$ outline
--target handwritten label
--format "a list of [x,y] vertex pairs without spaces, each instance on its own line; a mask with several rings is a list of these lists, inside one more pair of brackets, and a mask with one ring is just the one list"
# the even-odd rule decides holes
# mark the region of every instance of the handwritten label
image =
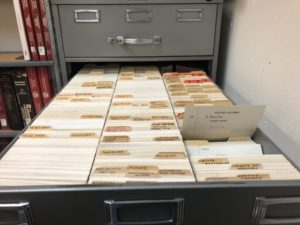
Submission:
[[81,86],[84,87],[96,87],[97,86],[97,82],[84,82],[84,84],[83,82]]
[[258,163],[241,163],[239,164],[232,164],[230,168],[232,170],[254,170],[263,169],[263,168],[262,164]]
[[180,141],[181,139],[177,136],[165,136],[163,137],[157,137],[153,138],[153,141]]
[[123,136],[119,135],[121,136],[105,136],[102,138],[102,142],[128,142],[130,141],[130,137],[129,136],[121,135]]
[[90,137],[88,138],[96,137],[96,133],[94,132],[72,132],[71,134],[70,132],[70,137],[77,138],[85,138]]
[[183,152],[160,152],[154,156],[156,157],[154,158],[159,159],[184,159],[186,158],[186,154]]
[[22,136],[22,137],[27,138],[47,138],[49,137],[45,134],[39,133],[24,133]]
[[160,122],[162,123],[152,123],[151,126],[151,130],[172,130],[177,128],[175,124],[175,123],[170,122],[168,123]]
[[135,96],[131,95],[127,95],[123,94],[125,95],[115,95],[114,98],[132,98]]
[[123,115],[116,115],[112,116],[109,116],[109,119],[112,120],[128,120],[132,117],[131,116]]
[[200,164],[213,164],[211,165],[216,164],[229,164],[229,160],[226,158],[207,158],[203,159],[199,159],[198,162]]
[[127,166],[127,171],[142,172],[157,172],[159,170],[158,166],[150,165],[131,165]]
[[96,174],[117,174],[126,173],[126,167],[115,166],[111,166],[109,167],[98,167],[94,169],[93,173]]
[[159,174],[161,175],[168,176],[191,176],[191,172],[190,170],[182,169],[161,169],[163,170],[159,170]]
[[29,129],[34,130],[50,130],[53,128],[50,126],[37,125],[33,125],[29,127]]
[[106,127],[105,131],[110,132],[127,132],[132,131],[132,128],[129,126],[110,126]]
[[100,152],[99,150],[98,155],[106,155],[111,156],[126,155],[130,155],[128,150],[122,149],[114,150],[116,149],[110,150],[111,149],[106,149],[101,151]]
[[87,98],[73,98],[72,97],[71,102],[91,102],[91,99]]
[[229,137],[227,141],[229,142],[240,141],[251,141],[251,137],[249,136],[231,136],[233,137]]
[[84,114],[86,115],[82,115],[81,114],[80,119],[101,119],[104,117],[102,115],[92,114]]

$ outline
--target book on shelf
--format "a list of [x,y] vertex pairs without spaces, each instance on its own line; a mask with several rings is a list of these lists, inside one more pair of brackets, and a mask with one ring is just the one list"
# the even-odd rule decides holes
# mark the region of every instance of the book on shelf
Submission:
[[37,46],[38,53],[40,61],[41,60],[47,60],[46,55],[45,45],[43,33],[42,29],[42,25],[38,0],[29,0],[29,3],[30,9],[33,25]]
[[37,49],[37,45],[33,27],[33,24],[30,11],[29,2],[28,0],[20,0],[22,9],[23,20],[25,25],[25,29],[27,37],[27,39],[30,51],[31,59],[31,60],[38,61],[39,59],[39,57]]
[[13,81],[10,73],[8,72],[2,72],[0,75],[0,87],[2,91],[3,95],[4,103],[8,118],[9,126],[10,128],[16,130],[20,130],[24,128],[23,123],[20,111],[18,105],[16,94],[14,88]]
[[29,60],[31,59],[30,54],[29,46],[27,40],[25,26],[22,15],[22,11],[20,1],[18,0],[13,0],[14,9],[16,17],[19,34],[21,42],[22,49],[23,51],[23,55],[25,60]]
[[2,95],[2,90],[0,87],[0,121],[1,129],[4,130],[8,130],[9,128],[7,113],[5,108],[3,94]]
[[27,74],[23,71],[19,70],[12,74],[12,78],[14,83],[14,86],[18,102],[21,113],[23,120],[24,126],[25,126],[29,125],[32,119],[34,118],[35,114],[33,103],[30,92],[30,89],[27,80]]
[[46,4],[45,0],[39,0],[40,12],[41,19],[42,23],[42,29],[44,36],[45,43],[46,55],[48,60],[52,60],[53,58],[51,46],[51,41],[50,37],[49,28],[47,17],[46,8]]
[[38,67],[37,70],[39,82],[40,90],[41,90],[42,98],[44,106],[46,106],[51,100],[53,95],[51,86],[49,74],[48,69],[47,67]]
[[34,107],[34,109],[37,115],[43,108],[43,103],[40,89],[39,82],[36,69],[35,67],[27,67],[26,70],[28,82],[32,99]]

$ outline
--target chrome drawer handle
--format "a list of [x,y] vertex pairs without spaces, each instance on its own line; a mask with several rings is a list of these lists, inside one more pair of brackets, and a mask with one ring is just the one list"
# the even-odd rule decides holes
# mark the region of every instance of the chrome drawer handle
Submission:
[[0,225],[33,225],[34,223],[32,214],[30,206],[31,205],[27,202],[21,202],[19,203],[0,203],[0,212],[3,211],[9,211],[16,212],[16,217],[14,218],[9,218],[14,220],[12,221],[8,221],[2,222],[1,219],[5,219],[1,217],[0,220]]
[[125,38],[122,36],[117,36],[116,38],[112,38],[110,37],[107,39],[108,43],[112,44],[116,43],[120,45],[125,45],[123,44],[132,45],[145,45],[154,44],[156,45],[161,43],[161,37],[159,36],[154,36],[153,39],[149,39],[131,38]]
[[[76,24],[77,23],[93,23],[98,22],[100,21],[99,16],[99,10],[95,9],[80,9],[78,10],[74,10],[74,15]],[[80,19],[78,15],[82,13],[90,13],[95,14],[95,18],[93,19]]]
[[251,223],[257,225],[265,225],[286,224],[300,224],[300,216],[298,217],[289,218],[289,217],[284,218],[274,217],[268,217],[267,214],[268,211],[270,206],[274,206],[279,205],[277,206],[292,204],[296,204],[294,203],[300,204],[300,197],[291,197],[277,198],[273,198],[257,197],[255,201],[255,203],[252,214],[252,219]]

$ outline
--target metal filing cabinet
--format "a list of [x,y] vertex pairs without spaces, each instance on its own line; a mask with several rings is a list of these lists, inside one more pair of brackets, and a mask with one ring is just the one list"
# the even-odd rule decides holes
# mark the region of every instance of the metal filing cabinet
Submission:
[[[95,185],[47,187],[30,187],[0,188],[0,224],[31,225],[177,225],[237,225],[260,224],[300,224],[300,181],[265,181],[239,182],[160,184],[136,184],[99,186]],[[203,60],[211,61],[211,73],[215,79],[222,8],[222,0],[77,0],[52,0],[51,4],[62,72],[64,82],[67,82],[68,64],[79,62],[136,62],[141,61],[150,62],[159,62],[167,60],[180,60],[184,61]],[[258,129],[254,137],[257,142],[262,144],[265,154],[274,154],[281,151]]]

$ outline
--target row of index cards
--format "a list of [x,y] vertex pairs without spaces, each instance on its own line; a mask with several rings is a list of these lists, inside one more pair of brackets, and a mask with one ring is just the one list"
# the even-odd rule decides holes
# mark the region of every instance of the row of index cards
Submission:
[[120,72],[117,84],[107,119],[100,142],[90,178],[88,183],[95,184],[108,184],[131,183],[141,182],[145,183],[176,182],[193,182],[195,181],[182,138],[176,122],[171,104],[158,68],[154,67],[123,67]]
[[0,185],[12,186],[21,185],[60,185],[85,184],[87,181],[110,104],[119,71],[119,66],[113,66],[104,67],[98,66],[87,66],[80,70],[80,71],[54,99],[50,104],[28,128],[7,153],[0,161]]

